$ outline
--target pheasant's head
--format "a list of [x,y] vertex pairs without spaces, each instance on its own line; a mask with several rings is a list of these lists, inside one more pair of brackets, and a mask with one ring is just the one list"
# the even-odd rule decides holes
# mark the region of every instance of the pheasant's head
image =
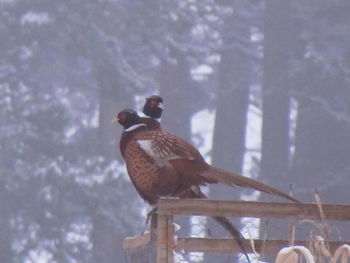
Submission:
[[157,95],[150,96],[152,97],[147,98],[143,108],[143,113],[148,116],[154,119],[159,119],[161,116],[164,108],[163,107],[163,98]]

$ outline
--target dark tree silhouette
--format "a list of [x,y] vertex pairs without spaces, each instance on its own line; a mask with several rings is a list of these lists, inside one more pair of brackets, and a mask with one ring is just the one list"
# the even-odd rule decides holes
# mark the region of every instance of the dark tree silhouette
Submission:
[[264,182],[280,184],[278,186],[284,188],[289,184],[285,180],[288,169],[289,161],[289,120],[290,104],[288,75],[289,65],[289,33],[289,25],[290,3],[272,0],[266,2],[264,33],[264,49],[263,72],[263,88],[262,92],[263,106],[262,148],[261,172]]
[[[289,26],[290,4],[288,1],[271,0],[266,2],[264,20],[264,48],[263,69],[262,110],[263,108],[262,145],[261,170],[261,180],[284,190],[289,185],[287,175],[289,164],[289,115],[290,109],[289,86],[288,76],[289,64]],[[286,224],[281,225],[274,222],[273,227],[269,227],[268,238],[275,238],[279,236],[287,230]],[[273,261],[273,257],[266,260]],[[267,197],[262,200],[268,200]]]
[[159,78],[160,92],[165,101],[166,109],[164,113],[162,124],[165,130],[171,131],[175,133],[179,136],[188,140],[191,141],[191,119],[192,115],[191,108],[192,99],[189,90],[192,86],[192,82],[190,74],[190,67],[186,55],[179,50],[169,46],[170,52],[170,58],[167,60],[162,60],[160,67],[160,74]]

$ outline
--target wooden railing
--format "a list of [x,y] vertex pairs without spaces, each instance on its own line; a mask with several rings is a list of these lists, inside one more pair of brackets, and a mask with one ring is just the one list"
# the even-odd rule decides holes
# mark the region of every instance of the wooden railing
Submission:
[[[148,248],[148,253],[149,261],[145,261],[145,254],[141,252],[142,262],[173,263],[174,251],[198,252],[233,253],[238,253],[242,252],[239,246],[230,238],[198,238],[178,237],[175,243],[174,234],[173,219],[175,215],[190,215],[240,217],[271,218],[292,218],[296,219],[327,220],[350,221],[350,205],[315,204],[311,203],[304,204],[286,203],[277,203],[242,201],[222,201],[191,199],[170,199],[168,198],[159,200],[157,215],[152,221],[157,221],[156,226],[152,227],[150,232],[136,237],[124,239],[124,248],[130,256],[139,253],[140,249]],[[253,240],[245,240],[244,245],[247,252],[254,252],[266,254],[275,254],[282,248],[292,244],[287,240],[265,240],[255,239]],[[329,248],[333,253],[341,244],[350,244],[350,241],[329,241]],[[300,240],[293,240],[293,245],[300,245],[305,246],[308,241]],[[133,259],[132,262],[137,263],[137,259]]]

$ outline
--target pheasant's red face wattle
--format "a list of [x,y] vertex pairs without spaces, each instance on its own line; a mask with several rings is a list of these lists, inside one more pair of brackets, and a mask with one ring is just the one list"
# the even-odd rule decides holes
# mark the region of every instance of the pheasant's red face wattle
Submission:
[[124,112],[120,112],[117,116],[117,118],[118,122],[122,125],[126,123],[127,118],[127,114]]

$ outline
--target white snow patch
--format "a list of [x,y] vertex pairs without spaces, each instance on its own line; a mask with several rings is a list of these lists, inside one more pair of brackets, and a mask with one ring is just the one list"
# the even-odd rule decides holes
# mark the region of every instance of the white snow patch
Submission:
[[95,110],[93,114],[90,119],[84,120],[82,122],[85,127],[99,127],[99,110]]
[[51,22],[52,20],[47,12],[37,12],[29,11],[21,17],[21,24],[28,24],[30,23],[40,25],[47,24]]
[[206,109],[195,114],[192,118],[191,122],[191,126],[193,138],[193,143],[198,149],[204,157],[206,161],[210,163],[211,157],[209,154],[212,148],[213,133],[215,120],[215,111],[210,111]]
[[34,262],[47,263],[52,262],[53,256],[49,251],[41,249],[34,249],[36,250],[31,250],[29,253],[30,261],[28,260],[25,261],[27,262]]
[[68,139],[72,137],[77,131],[77,127],[72,126],[68,128],[65,130],[65,137]]
[[21,47],[21,52],[20,56],[22,60],[23,59],[24,60],[29,58],[32,57],[33,53],[31,49],[28,47],[25,46]]
[[298,101],[294,99],[291,99],[291,103],[289,121],[290,119],[289,133],[289,137],[293,139],[291,139],[290,151],[290,155],[289,157],[291,161],[295,152],[295,138],[296,128],[298,116]]
[[202,64],[191,70],[191,73],[194,75],[208,75],[213,73],[213,68],[208,65]]
[[263,41],[264,37],[264,35],[260,32],[259,28],[255,27],[254,26],[251,30],[251,34],[250,39],[252,42],[259,42]]

